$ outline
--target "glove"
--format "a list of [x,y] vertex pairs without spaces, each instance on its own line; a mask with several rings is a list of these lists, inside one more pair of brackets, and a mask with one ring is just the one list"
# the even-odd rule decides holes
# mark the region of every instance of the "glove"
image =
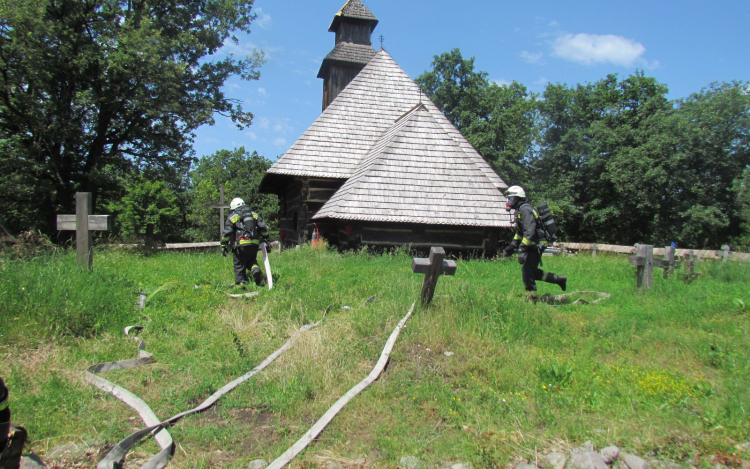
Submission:
[[515,251],[515,247],[512,243],[504,248],[503,253],[504,257],[511,257],[514,251]]
[[225,258],[229,250],[227,245],[221,245],[221,253]]

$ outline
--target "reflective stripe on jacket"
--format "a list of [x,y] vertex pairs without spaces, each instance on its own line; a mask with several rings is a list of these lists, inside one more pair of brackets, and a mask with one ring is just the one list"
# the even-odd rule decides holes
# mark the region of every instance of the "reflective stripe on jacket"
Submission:
[[[267,235],[268,228],[260,216],[254,212],[251,211],[247,205],[243,205],[231,212],[227,218],[220,243],[223,245],[238,245],[259,244],[261,237]],[[245,221],[252,220],[253,226],[249,229],[243,221],[243,217]]]
[[547,240],[539,238],[538,229],[539,217],[537,212],[530,203],[524,203],[514,212],[515,228],[516,233],[514,237],[514,241],[520,241],[523,245],[542,244],[546,244]]

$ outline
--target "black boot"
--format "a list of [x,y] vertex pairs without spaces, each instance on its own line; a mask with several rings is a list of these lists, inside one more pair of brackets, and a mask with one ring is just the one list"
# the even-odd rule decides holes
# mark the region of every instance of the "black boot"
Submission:
[[251,275],[255,281],[256,285],[261,286],[262,282],[262,275],[261,271],[259,267],[256,266],[251,269]]
[[559,285],[563,291],[567,291],[566,290],[567,277],[554,274],[548,271],[543,278],[543,282],[552,283]]

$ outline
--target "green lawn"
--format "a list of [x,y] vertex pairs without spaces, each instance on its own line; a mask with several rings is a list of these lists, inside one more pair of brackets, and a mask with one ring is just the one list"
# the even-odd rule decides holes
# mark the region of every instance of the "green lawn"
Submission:
[[[432,465],[445,460],[471,462],[475,468],[504,467],[508,462],[593,441],[597,448],[613,444],[642,455],[684,462],[696,456],[737,452],[734,445],[750,441],[750,320],[750,264],[710,261],[697,264],[701,277],[688,284],[680,272],[665,281],[657,268],[652,291],[637,291],[634,270],[625,256],[585,254],[544,258],[545,268],[568,276],[568,291],[604,291],[612,296],[595,304],[553,306],[525,302],[519,265],[513,260],[458,260],[456,276],[440,278],[431,308],[418,307],[398,340],[384,375],[354,399],[295,461],[296,467],[316,467],[329,459],[355,460],[364,456],[368,467],[396,467],[403,456],[413,455]],[[79,271],[73,251],[23,261],[0,258],[0,355],[0,374],[9,384],[14,421],[27,428],[32,438],[30,449],[43,456],[56,445],[86,440],[97,450],[78,462],[93,468],[109,447],[142,426],[133,410],[84,381],[83,371],[91,364],[136,357],[136,342],[121,333],[126,325],[144,325],[140,335],[157,361],[151,365],[101,375],[142,397],[162,419],[193,407],[222,386],[254,368],[304,324],[315,322],[331,307],[322,325],[302,335],[283,356],[205,412],[186,417],[169,430],[179,445],[169,468],[244,467],[253,459],[274,460],[296,441],[337,399],[370,373],[393,329],[419,295],[423,275],[412,274],[410,254],[339,253],[302,247],[270,255],[276,286],[252,299],[233,299],[224,295],[233,281],[231,259],[214,253],[142,253],[100,248],[95,256],[93,273]],[[133,459],[148,458],[158,450],[151,439],[134,450]],[[540,293],[560,294],[557,285],[540,283]],[[137,309],[139,291],[149,294],[144,311]]]

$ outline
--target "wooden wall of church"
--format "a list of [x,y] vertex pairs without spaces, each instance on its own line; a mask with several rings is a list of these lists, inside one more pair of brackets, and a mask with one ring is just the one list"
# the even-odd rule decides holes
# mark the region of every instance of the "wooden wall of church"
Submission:
[[340,23],[340,27],[336,31],[335,43],[337,44],[342,41],[351,43],[367,45],[371,45],[372,24],[369,22],[356,22],[350,19],[348,21]]
[[335,63],[330,66],[329,76],[324,81],[324,85],[322,109],[325,110],[338,95],[356,76],[364,67],[364,64],[360,64],[344,65],[339,63]]
[[326,236],[329,241],[343,248],[354,248],[366,245],[370,246],[391,247],[410,245],[416,249],[428,249],[434,246],[439,246],[449,251],[477,252],[492,257],[497,253],[500,236],[508,236],[508,242],[512,236],[509,230],[501,228],[474,227],[454,225],[431,225],[411,223],[395,223],[356,221],[337,221],[337,236]]
[[313,225],[311,218],[323,205],[343,184],[345,180],[341,179],[294,177],[291,183],[287,185],[280,196],[279,229],[284,236],[283,241],[288,244],[301,244],[311,239]]

